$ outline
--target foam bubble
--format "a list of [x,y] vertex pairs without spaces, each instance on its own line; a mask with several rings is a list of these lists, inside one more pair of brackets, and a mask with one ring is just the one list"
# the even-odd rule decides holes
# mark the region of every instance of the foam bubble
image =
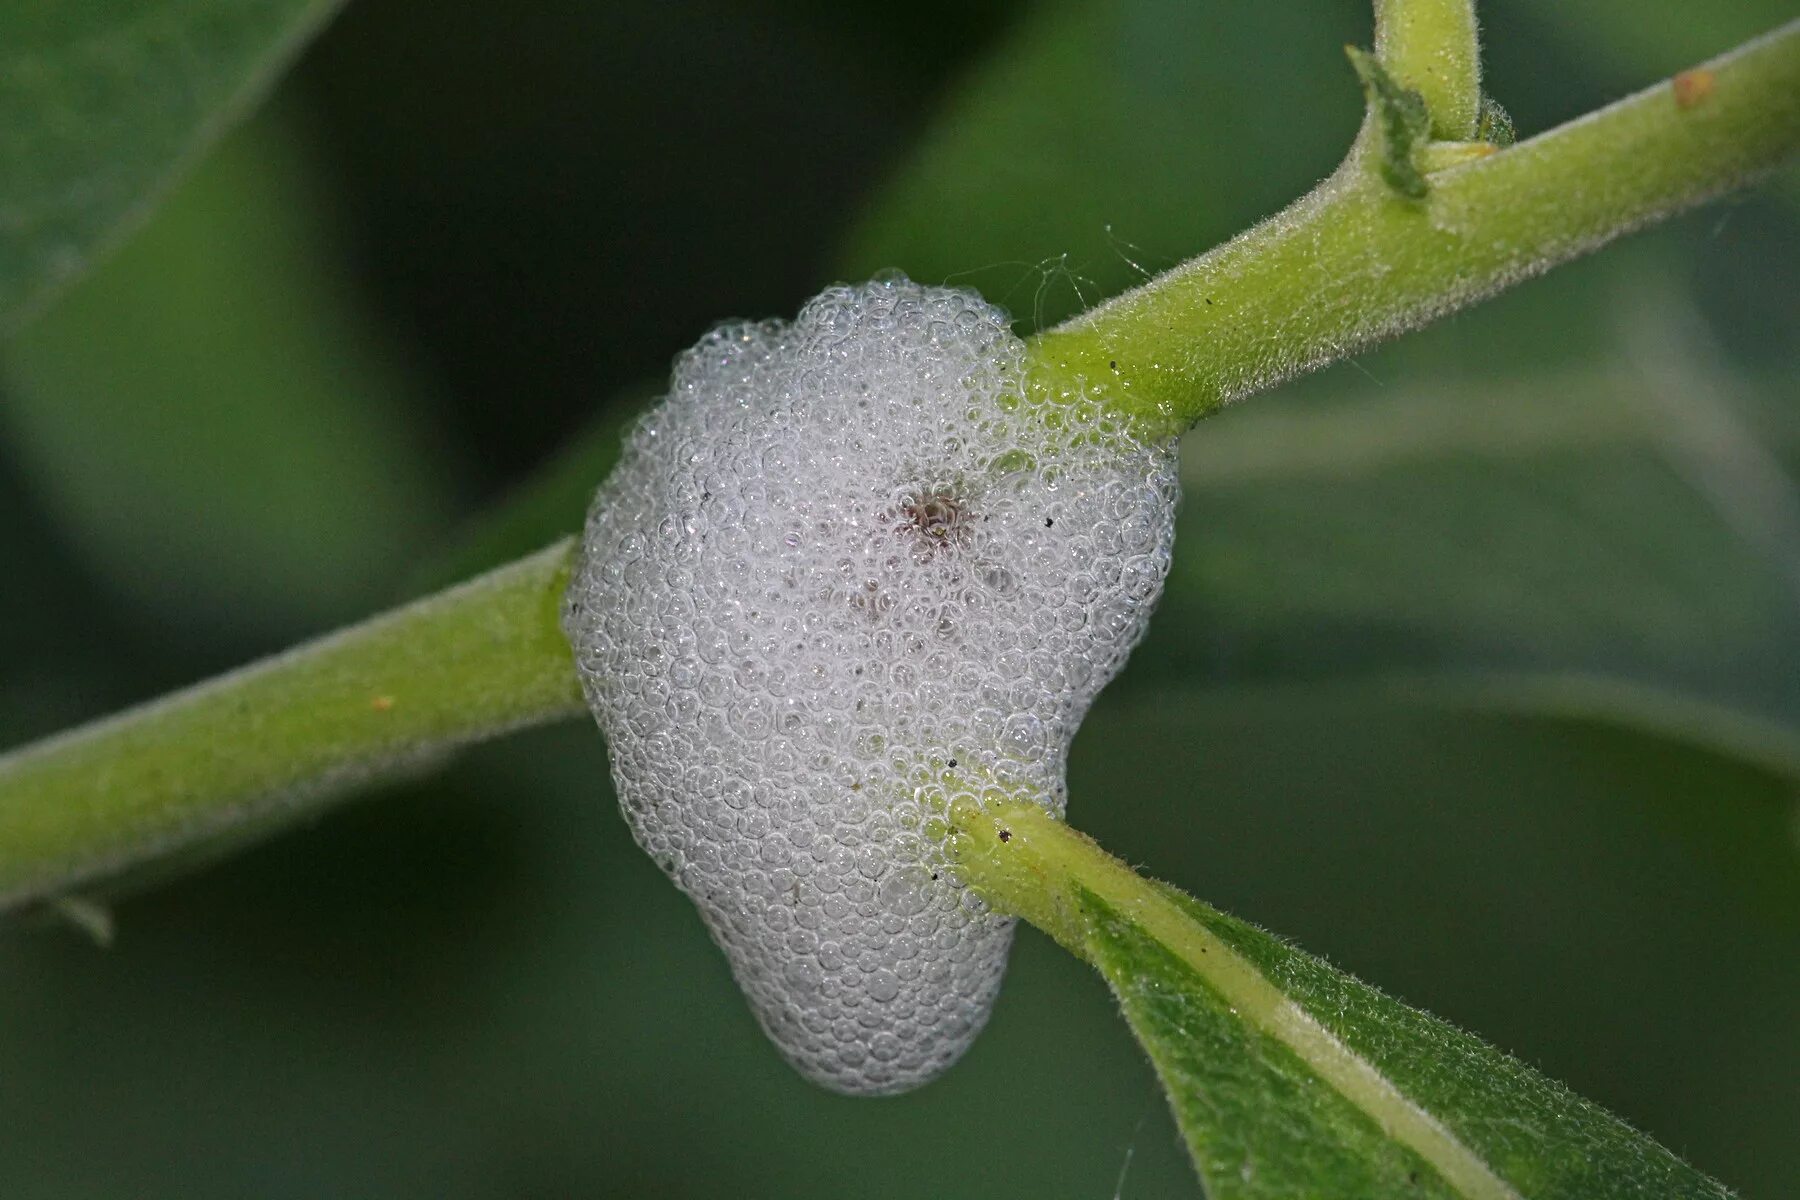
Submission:
[[1168,569],[1177,486],[1172,447],[1143,445],[1089,400],[1077,397],[1047,414],[1022,386],[1023,348],[999,311],[967,291],[919,286],[898,276],[825,291],[794,320],[723,326],[677,359],[668,396],[631,434],[620,466],[595,497],[563,620],[589,702],[608,740],[620,805],[637,839],[697,905],[769,1036],[801,1073],[839,1092],[894,1093],[929,1080],[961,1055],[985,1022],[1003,974],[1013,927],[955,881],[929,826],[949,797],[995,783],[1030,789],[1060,816],[1067,750],[1084,712],[1142,635]]

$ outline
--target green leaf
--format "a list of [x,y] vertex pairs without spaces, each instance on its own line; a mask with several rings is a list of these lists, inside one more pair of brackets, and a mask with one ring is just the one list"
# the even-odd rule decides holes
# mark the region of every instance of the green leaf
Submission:
[[142,216],[188,162],[247,110],[303,43],[324,24],[341,0],[59,0],[8,5],[0,15],[0,330],[16,323],[89,265],[96,253]]
[[265,639],[285,637],[356,617],[384,600],[448,508],[448,462],[422,421],[417,385],[367,305],[336,268],[342,252],[295,127],[277,110],[232,135],[175,193],[140,235],[0,351],[0,425],[46,507],[90,568],[160,627],[183,623]]
[[1485,384],[1451,381],[1325,397],[1318,385],[1232,411],[1198,428],[1183,446],[1184,530],[1164,605],[1147,650],[1148,672],[1222,684],[1374,679],[1460,703],[1614,720],[1702,742],[1800,776],[1800,684],[1788,667],[1800,654],[1800,494],[1788,465],[1800,452],[1800,422],[1781,399],[1785,376],[1761,380],[1724,371],[1681,314],[1623,307],[1629,344],[1610,364]]
[[579,533],[596,490],[618,461],[629,426],[660,391],[661,381],[621,393],[589,425],[568,442],[554,458],[497,505],[473,520],[445,547],[422,558],[408,578],[409,595],[433,590],[497,567],[550,542]]
[[1537,54],[1539,34],[1527,22],[1548,28],[1585,62],[1597,61],[1619,72],[1621,78],[1662,78],[1793,18],[1791,0],[1734,0],[1730,3],[1698,5],[1645,5],[1632,0],[1589,0],[1577,5],[1555,0],[1516,0],[1512,6],[1514,22],[1500,30],[1490,18],[1488,25],[1496,53],[1506,53],[1507,47]]
[[1415,154],[1430,136],[1431,117],[1420,92],[1400,86],[1371,53],[1352,46],[1345,46],[1346,53],[1362,84],[1378,140],[1379,170],[1382,178],[1395,192],[1409,199],[1423,199],[1429,189],[1415,159]]
[[1730,1195],[1723,1188],[1608,1113],[1468,1034],[1391,998],[1270,935],[1135,872],[1031,803],[963,802],[951,814],[962,871],[997,907],[1030,919],[1101,970],[1156,1068],[1203,1181],[1212,1200],[1245,1200],[1302,1195],[1361,1197],[1412,1195],[1492,1200]]
[[[855,228],[837,262],[840,273],[857,278],[891,266],[923,280],[976,287],[1031,329],[1052,323],[1238,232],[1303,192],[1338,164],[1362,114],[1344,80],[1339,46],[1370,33],[1368,10],[1321,0],[1220,9],[1176,0],[1044,4],[1027,15],[993,59],[950,99]],[[1170,54],[1170,46],[1205,46],[1206,53]]]

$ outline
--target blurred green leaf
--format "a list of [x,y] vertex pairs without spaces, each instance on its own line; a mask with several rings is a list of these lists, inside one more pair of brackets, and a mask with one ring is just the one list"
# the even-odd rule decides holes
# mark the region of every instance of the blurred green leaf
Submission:
[[407,578],[408,594],[434,590],[498,567],[550,542],[579,532],[598,485],[607,478],[618,459],[630,424],[660,392],[661,381],[622,393],[595,419],[524,483],[453,536],[446,547],[424,557]]
[[336,8],[341,0],[58,0],[8,5],[0,13],[0,330],[14,324],[42,303],[48,293],[76,276],[123,227],[142,217],[180,171],[260,96],[270,81]]
[[[1555,0],[1509,0],[1514,14],[1550,28],[1563,39],[1578,44],[1584,57],[1593,57],[1643,80],[1665,76],[1769,30],[1793,17],[1792,0],[1732,0],[1702,5],[1647,5],[1634,0],[1589,0],[1577,5]],[[1525,39],[1529,36],[1524,29],[1491,29],[1491,37]]]
[[[1326,0],[1264,5],[1196,5],[1179,0],[1063,3],[1035,9],[989,63],[951,96],[912,153],[858,224],[838,262],[852,278],[895,267],[918,279],[976,287],[1031,329],[1046,325],[1219,242],[1299,195],[1338,164],[1363,114],[1356,78],[1342,56],[1343,43],[1368,40],[1371,26],[1367,10]],[[1314,105],[1300,120],[1292,109],[1297,96]],[[1177,47],[1206,47],[1206,54],[1170,53]]]
[[219,626],[243,639],[283,637],[357,616],[382,601],[447,507],[447,456],[421,426],[411,376],[338,268],[340,252],[293,127],[274,114],[235,135],[190,178],[138,238],[0,351],[0,424],[48,508],[91,565],[139,608],[139,620]]
[[1800,585],[1800,491],[1787,464],[1800,455],[1800,421],[1782,399],[1783,379],[1760,381],[1710,366],[1688,330],[1653,313],[1636,316],[1628,349],[1583,371],[1478,384],[1411,383],[1402,391],[1356,388],[1328,400],[1317,386],[1231,412],[1198,428],[1183,447],[1186,523],[1164,610],[1152,633],[1151,669],[1219,683],[1399,678],[1458,702],[1624,721],[1800,774]]

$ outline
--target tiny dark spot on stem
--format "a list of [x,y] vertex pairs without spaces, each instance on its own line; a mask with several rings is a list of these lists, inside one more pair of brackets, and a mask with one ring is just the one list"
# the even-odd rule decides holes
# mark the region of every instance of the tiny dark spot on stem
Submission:
[[1211,298],[1205,298],[1205,303],[1208,305],[1213,305],[1215,301]]
[[937,881],[940,877],[938,872],[931,872],[930,877],[933,881]]
[[1671,82],[1678,107],[1685,110],[1693,108],[1709,97],[1715,88],[1716,77],[1712,71],[1701,68],[1678,73]]
[[1006,829],[1001,829],[998,835],[999,839],[1002,843],[1006,843],[1010,842],[1012,835],[1011,831]]
[[952,769],[956,768],[958,765],[958,760],[952,758],[948,760],[947,766]]
[[1055,519],[1046,517],[1044,522],[1045,528],[1053,527]]
[[1109,368],[1116,372],[1118,369],[1118,364],[1116,360],[1111,360],[1109,363]]

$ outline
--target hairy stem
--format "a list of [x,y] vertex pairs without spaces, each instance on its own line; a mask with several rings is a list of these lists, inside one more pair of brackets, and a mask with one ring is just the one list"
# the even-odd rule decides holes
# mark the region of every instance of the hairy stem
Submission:
[[1421,94],[1432,117],[1432,136],[1445,140],[1469,140],[1476,136],[1481,100],[1478,28],[1473,0],[1377,0],[1375,7],[1376,28],[1375,49],[1377,57],[1399,83]]
[[1514,147],[1432,173],[1426,198],[1409,201],[1352,162],[1294,206],[1236,239],[1039,337],[1033,348],[1034,384],[1054,397],[1085,390],[1132,418],[1148,438],[1176,435],[1224,404],[1446,314],[1772,168],[1800,148],[1800,25],[1799,20],[1702,66]]
[[558,619],[571,551],[567,541],[451,590],[190,689],[0,757],[0,909],[63,893],[86,880],[311,803],[461,744],[582,710],[579,687]]
[[[1702,67],[1524,144],[1477,159],[1425,156],[1426,195],[1406,200],[1360,164],[1360,147],[1338,174],[1284,213],[1216,250],[1037,339],[1032,349],[1032,385],[1051,394],[1096,393],[1152,437],[1174,436],[1223,403],[1435,318],[1773,166],[1800,145],[1800,21]],[[463,586],[185,692],[0,758],[0,908],[61,894],[108,873],[300,811],[352,786],[463,743],[579,711],[581,696],[556,618],[571,551],[565,542]],[[1476,93],[1472,14],[1449,0],[1387,0],[1381,11],[1386,69],[1408,87],[1430,94],[1434,121],[1464,121],[1467,97]]]

